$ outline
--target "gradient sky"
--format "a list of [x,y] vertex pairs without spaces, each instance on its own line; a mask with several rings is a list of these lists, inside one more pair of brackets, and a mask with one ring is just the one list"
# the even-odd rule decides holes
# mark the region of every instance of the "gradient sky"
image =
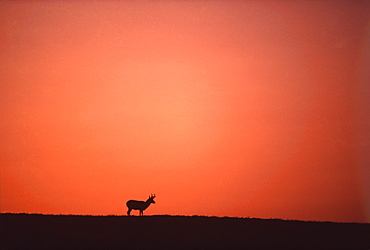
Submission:
[[146,216],[155,214],[229,216],[358,222],[370,222],[370,109],[370,1],[197,1],[0,1],[0,114],[1,212],[15,212],[65,214],[126,214],[125,202],[130,199],[144,200],[152,193],[157,194],[156,203],[145,211]]

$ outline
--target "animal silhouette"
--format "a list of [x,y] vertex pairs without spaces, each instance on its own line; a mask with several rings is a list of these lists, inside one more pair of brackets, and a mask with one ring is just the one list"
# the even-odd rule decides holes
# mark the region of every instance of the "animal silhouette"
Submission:
[[155,204],[154,198],[156,197],[154,193],[154,195],[152,194],[145,202],[143,201],[130,200],[126,202],[126,204],[128,208],[127,215],[130,216],[130,213],[132,209],[136,210],[140,210],[140,211],[139,215],[141,216],[143,215],[143,211],[149,207],[151,203]]

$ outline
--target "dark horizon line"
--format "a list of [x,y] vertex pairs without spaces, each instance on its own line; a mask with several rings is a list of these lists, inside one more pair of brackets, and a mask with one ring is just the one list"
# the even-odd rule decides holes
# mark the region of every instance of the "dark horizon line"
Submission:
[[325,223],[348,224],[370,224],[370,223],[366,222],[347,222],[325,221],[304,220],[294,219],[269,218],[246,217],[220,216],[195,215],[180,215],[160,214],[150,215],[138,216],[116,215],[115,214],[101,215],[78,214],[54,214],[32,213],[28,213],[22,212],[18,213],[6,212],[0,212],[0,216],[3,215],[23,215],[46,216],[66,216],[75,217],[132,217],[136,218],[145,217],[178,217],[193,218],[228,219],[252,220],[256,220],[277,221],[290,222],[321,223]]

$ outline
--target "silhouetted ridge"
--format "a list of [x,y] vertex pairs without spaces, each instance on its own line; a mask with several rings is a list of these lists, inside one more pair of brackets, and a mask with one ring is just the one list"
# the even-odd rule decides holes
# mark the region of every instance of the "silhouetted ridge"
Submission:
[[370,248],[370,224],[294,221],[275,219],[193,216],[174,216],[166,215],[144,216],[113,216],[48,215],[32,214],[0,214],[1,222],[1,233],[2,245],[0,249],[67,249],[76,248],[103,249],[142,248],[165,249],[184,249],[195,248],[212,249],[216,248],[220,249],[251,248],[311,249],[328,248],[366,249]]

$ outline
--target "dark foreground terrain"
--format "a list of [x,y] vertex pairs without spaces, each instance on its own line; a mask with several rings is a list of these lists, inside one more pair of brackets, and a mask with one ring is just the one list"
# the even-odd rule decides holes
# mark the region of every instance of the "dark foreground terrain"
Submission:
[[192,216],[145,216],[141,217],[135,216],[130,217],[124,216],[87,216],[20,214],[0,214],[1,227],[0,249],[133,249],[137,248],[168,249],[289,249],[370,249],[370,224],[292,221],[239,218],[227,218]]

